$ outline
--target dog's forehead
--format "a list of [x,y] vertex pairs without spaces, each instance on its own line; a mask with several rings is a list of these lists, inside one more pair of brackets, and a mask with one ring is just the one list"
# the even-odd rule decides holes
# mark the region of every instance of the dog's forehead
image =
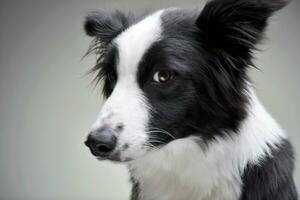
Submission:
[[119,35],[114,41],[118,49],[119,57],[119,61],[117,66],[117,70],[119,74],[125,74],[123,73],[135,75],[137,71],[137,68],[143,56],[151,46],[151,45],[159,40],[161,35],[162,29],[161,24],[161,16],[164,11],[160,10],[148,16],[142,20],[135,24],[130,27]]

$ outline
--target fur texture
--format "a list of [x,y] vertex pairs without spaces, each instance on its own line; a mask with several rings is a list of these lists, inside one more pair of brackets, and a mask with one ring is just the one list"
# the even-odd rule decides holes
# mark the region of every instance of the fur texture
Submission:
[[[167,9],[158,11],[150,15],[138,17],[120,12],[111,13],[95,12],[88,16],[85,23],[86,34],[95,38],[88,53],[95,52],[98,56],[97,62],[91,72],[97,72],[96,81],[103,81],[103,93],[107,100],[91,130],[93,132],[108,128],[117,140],[116,144],[106,156],[96,156],[100,159],[108,159],[126,163],[131,174],[133,186],[131,200],[180,200],[184,199],[195,200],[294,200],[298,198],[293,179],[294,160],[292,148],[285,133],[259,102],[247,75],[247,70],[253,66],[251,54],[263,37],[270,16],[288,3],[283,0],[212,0],[206,4],[202,11],[195,10]],[[89,146],[95,154],[95,147]]]

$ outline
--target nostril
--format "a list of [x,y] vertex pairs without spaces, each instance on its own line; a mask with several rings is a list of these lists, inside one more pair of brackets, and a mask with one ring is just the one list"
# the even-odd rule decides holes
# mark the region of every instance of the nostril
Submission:
[[106,154],[113,150],[114,149],[109,146],[104,144],[100,144],[96,146],[97,151],[101,154]]

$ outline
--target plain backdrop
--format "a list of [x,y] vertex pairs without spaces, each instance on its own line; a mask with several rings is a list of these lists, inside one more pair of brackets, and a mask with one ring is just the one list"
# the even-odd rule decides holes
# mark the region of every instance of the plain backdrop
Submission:
[[[0,5],[0,200],[7,200],[101,200],[127,200],[130,192],[129,178],[125,167],[107,162],[99,162],[90,153],[83,143],[91,125],[101,107],[102,101],[99,89],[88,85],[92,78],[84,75],[94,63],[95,58],[91,56],[81,60],[89,45],[90,38],[86,37],[83,31],[82,25],[84,17],[89,11],[97,9],[112,10],[116,9],[127,10],[140,13],[166,7],[183,7],[188,8],[203,7],[204,0],[113,0],[84,1],[66,0],[57,1],[35,0],[5,1],[1,0]],[[260,70],[253,69],[251,75],[256,83],[257,93],[267,108],[287,132],[296,150],[298,162],[295,177],[299,189],[300,187],[300,133],[299,128],[300,120],[300,54],[300,0],[294,0],[288,7],[278,13],[273,19],[268,31],[268,37],[260,47],[263,51],[257,53],[255,62]]]

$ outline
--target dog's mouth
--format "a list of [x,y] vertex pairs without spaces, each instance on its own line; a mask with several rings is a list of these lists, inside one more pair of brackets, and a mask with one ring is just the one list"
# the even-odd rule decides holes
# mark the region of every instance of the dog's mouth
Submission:
[[101,150],[105,149],[103,148],[95,148],[95,146],[87,141],[86,140],[85,144],[90,150],[91,153],[100,161],[104,161],[106,160],[118,163],[128,163],[139,159],[151,152],[157,151],[166,145],[161,144],[151,145],[144,145],[140,148],[135,148],[135,150],[134,151],[129,148],[131,147],[128,147],[122,150],[115,149],[111,151],[98,151]]
[[137,159],[126,157],[127,158],[122,158],[119,156],[111,155],[113,156],[105,157],[106,158],[99,156],[95,157],[98,159],[96,160],[103,161],[111,161],[117,163],[127,163],[137,160]]
[[111,155],[105,156],[94,156],[98,159],[96,160],[103,161],[110,161],[118,163],[128,163],[132,161],[134,161],[138,159],[139,159],[139,157],[137,158],[132,157],[128,156],[124,157],[122,156],[122,152],[120,153],[112,153]]
[[97,160],[101,161],[110,160],[108,161],[119,162],[127,162],[132,160],[126,160],[122,159],[119,153],[114,153],[116,154],[112,154],[108,156],[103,157],[105,156],[96,156]]

